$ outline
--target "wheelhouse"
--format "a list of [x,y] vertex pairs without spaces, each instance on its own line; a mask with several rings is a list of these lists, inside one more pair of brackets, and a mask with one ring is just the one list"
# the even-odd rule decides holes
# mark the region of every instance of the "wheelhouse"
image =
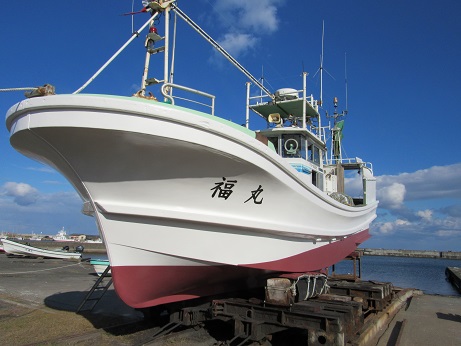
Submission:
[[[299,90],[287,88],[277,90],[272,97],[268,96],[258,96],[250,97],[249,84],[247,84],[247,128],[249,123],[249,110],[252,110],[267,121],[268,128],[257,132],[265,137],[272,143],[277,153],[296,170],[301,178],[326,193],[334,199],[344,204],[352,206],[364,205],[376,201],[376,180],[373,176],[371,164],[364,162],[359,158],[349,159],[343,159],[341,153],[341,142],[343,122],[336,120],[345,115],[336,113],[337,99],[334,100],[335,112],[330,118],[334,118],[334,124],[322,127],[319,111],[319,102],[306,93],[306,74],[303,74],[303,89]],[[331,142],[330,154],[327,146],[327,132],[330,136]],[[361,184],[354,175],[347,172],[359,172]],[[348,189],[347,183],[353,187]]]

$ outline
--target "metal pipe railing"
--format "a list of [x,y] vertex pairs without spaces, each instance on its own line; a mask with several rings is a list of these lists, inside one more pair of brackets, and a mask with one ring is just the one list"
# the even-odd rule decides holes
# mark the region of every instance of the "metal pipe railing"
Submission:
[[[176,98],[191,102],[205,106],[211,108],[211,114],[214,115],[215,100],[215,96],[195,89],[175,84],[171,83],[164,83],[161,87],[161,92],[164,97],[169,100],[174,106],[174,98]],[[210,105],[193,100],[170,95],[169,90],[170,92],[171,88],[175,88],[195,94],[206,97],[211,99],[211,105]]]

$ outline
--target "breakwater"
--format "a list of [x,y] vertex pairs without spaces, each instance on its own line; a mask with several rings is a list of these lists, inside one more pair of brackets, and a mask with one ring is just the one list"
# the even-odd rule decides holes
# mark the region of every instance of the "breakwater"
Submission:
[[374,249],[366,248],[361,250],[363,251],[363,255],[368,256],[386,256],[405,257],[428,258],[458,259],[461,259],[461,252],[451,251],[444,251],[422,250],[406,250],[398,249],[400,250],[388,249]]

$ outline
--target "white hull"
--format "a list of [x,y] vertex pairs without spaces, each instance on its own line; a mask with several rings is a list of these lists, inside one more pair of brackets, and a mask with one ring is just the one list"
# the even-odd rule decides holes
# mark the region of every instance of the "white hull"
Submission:
[[[63,173],[79,192],[84,200],[89,201],[107,248],[116,287],[124,285],[117,278],[117,269],[146,267],[214,267],[225,266],[251,268],[267,271],[299,272],[324,268],[345,257],[361,241],[367,239],[364,235],[375,216],[377,202],[358,207],[347,206],[334,200],[311,184],[306,175],[295,170],[269,147],[255,139],[253,132],[216,117],[170,105],[133,98],[122,98],[80,95],[64,95],[26,100],[11,108],[6,118],[11,134],[11,144],[23,154],[51,165]],[[324,250],[330,254],[305,263],[307,253]],[[227,198],[216,188],[221,183],[232,183],[232,192]],[[342,247],[351,237],[357,237],[357,242]],[[143,306],[144,302],[129,302],[133,306]],[[335,252],[329,251],[334,244]]]
[[3,246],[4,250],[7,254],[20,256],[39,257],[51,258],[62,259],[81,259],[82,255],[80,253],[72,252],[68,252],[60,250],[52,251],[54,250],[48,250],[27,245],[4,239],[2,239]]

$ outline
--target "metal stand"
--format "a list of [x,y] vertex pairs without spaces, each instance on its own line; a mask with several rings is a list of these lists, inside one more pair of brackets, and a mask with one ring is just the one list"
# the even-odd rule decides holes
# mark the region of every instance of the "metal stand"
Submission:
[[[82,311],[92,311],[97,304],[112,284],[112,277],[106,284],[104,281],[111,268],[110,264],[107,267],[92,287],[78,307],[76,312],[78,313]],[[92,302],[91,307],[84,309],[83,308],[87,302]]]

